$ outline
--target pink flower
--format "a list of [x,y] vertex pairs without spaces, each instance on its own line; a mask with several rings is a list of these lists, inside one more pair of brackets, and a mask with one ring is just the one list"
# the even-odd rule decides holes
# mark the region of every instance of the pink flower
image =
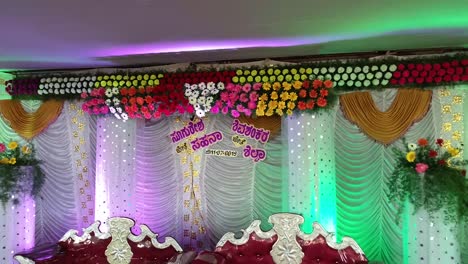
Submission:
[[0,143],[0,153],[5,152],[6,148],[6,146],[2,143]]
[[187,105],[187,109],[186,109],[188,113],[192,114],[193,112],[194,114],[194,109],[192,105]]
[[238,118],[240,115],[238,111],[234,110],[232,110],[231,113],[232,116],[236,118]]
[[229,100],[236,101],[237,101],[237,100],[239,97],[240,96],[236,93],[233,92],[229,94]]
[[109,109],[107,105],[103,106],[100,108],[100,113],[103,114],[107,114],[109,111]]
[[227,114],[229,110],[227,106],[226,106],[222,108],[222,112],[223,114]]
[[249,98],[248,98],[246,93],[242,93],[240,96],[239,100],[244,103],[249,101]]
[[229,92],[222,92],[220,96],[221,96],[221,100],[226,102],[227,101],[229,96],[228,93]]
[[82,99],[86,99],[88,96],[87,92],[83,92],[82,91],[81,96]]
[[246,93],[250,92],[251,88],[251,85],[248,83],[246,84],[242,87],[242,90]]
[[244,114],[247,116],[251,116],[252,112],[250,109],[244,109]]
[[429,167],[427,164],[423,163],[417,163],[415,169],[418,173],[425,173]]
[[255,102],[253,101],[249,101],[248,106],[248,108],[253,110],[254,108],[255,110],[257,106]]
[[232,83],[228,83],[227,88],[226,86],[226,90],[231,91],[235,90],[235,85]]
[[211,108],[211,113],[215,114],[219,113],[220,110],[218,105],[216,105]]
[[253,89],[257,91],[259,91],[262,87],[262,83],[256,83],[253,85]]
[[237,109],[238,112],[243,112],[245,108],[241,105],[237,105],[236,109]]
[[100,108],[96,106],[94,107],[93,108],[93,113],[95,114],[99,114],[100,112]]
[[257,101],[258,97],[258,96],[257,92],[253,91],[255,92],[250,93],[249,98],[251,101]]
[[233,100],[229,100],[228,102],[227,100],[227,107],[232,108],[233,108],[234,105]]

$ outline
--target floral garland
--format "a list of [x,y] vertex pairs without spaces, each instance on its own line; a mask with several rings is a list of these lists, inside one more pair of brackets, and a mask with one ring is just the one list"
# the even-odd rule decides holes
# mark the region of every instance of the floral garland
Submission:
[[397,162],[393,172],[389,180],[389,197],[391,201],[397,202],[400,215],[407,199],[413,204],[416,211],[421,208],[426,209],[431,217],[439,210],[445,211],[445,219],[454,222],[468,220],[468,181],[465,177],[467,171],[461,168],[468,163],[466,160],[462,160],[459,156],[461,149],[445,145],[443,139],[437,139],[434,145],[430,145],[427,139],[422,138],[416,143],[408,143],[403,138],[404,150],[397,149],[393,149]]
[[195,110],[196,115],[199,117],[204,117],[207,112],[210,112],[213,106],[217,99],[219,92],[225,89],[224,84],[225,83],[219,82],[216,84],[213,82],[209,82],[206,84],[202,82],[198,84],[193,84],[191,85],[187,83],[185,85],[185,96],[188,97],[189,102]]
[[242,114],[246,116],[250,116],[254,113],[257,106],[257,102],[262,85],[261,83],[255,83],[253,86],[249,83],[242,85],[230,83],[227,86],[226,90],[222,92],[220,96],[220,100],[216,102],[216,105],[213,113],[218,113],[220,110],[222,114],[228,114],[235,118],[237,118]]

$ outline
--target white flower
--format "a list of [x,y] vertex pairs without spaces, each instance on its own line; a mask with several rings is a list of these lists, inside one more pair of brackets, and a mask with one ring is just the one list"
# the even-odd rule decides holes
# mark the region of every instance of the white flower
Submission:
[[211,106],[210,105],[206,105],[204,106],[205,112],[209,112],[211,110]]
[[59,87],[60,89],[60,85],[57,83],[55,83],[54,86],[54,88],[58,89]]
[[58,95],[59,93],[58,89],[55,89],[54,92],[54,94]]
[[83,87],[87,87],[88,86],[88,82],[84,82],[82,83]]
[[408,149],[413,151],[414,150],[418,149],[417,148],[417,144],[413,143],[408,143]]
[[197,102],[194,106],[195,111],[196,110],[201,109],[201,107]]
[[54,76],[51,80],[52,82],[56,82],[57,80],[56,76],[55,78]]
[[44,89],[48,89],[49,88],[49,84],[47,83],[45,84],[44,85]]
[[211,104],[213,101],[214,100],[213,97],[210,97],[206,98],[205,102],[208,104]]
[[210,82],[207,84],[207,88],[210,90],[212,90],[216,88],[216,86],[214,82]]
[[55,93],[53,92],[55,91],[51,88],[49,88],[48,92],[51,94]]
[[197,97],[199,96],[200,92],[198,90],[194,90],[193,92],[192,90],[192,97],[198,98]]
[[42,83],[46,82],[46,79],[45,78],[41,78],[40,81]]
[[76,92],[74,88],[70,88],[72,89],[70,90],[72,94],[75,94]]
[[375,78],[380,79],[384,76],[383,75],[382,72],[376,72],[375,74]]
[[92,76],[91,79],[91,81],[94,81],[92,82],[96,81],[96,76]]
[[347,66],[349,67],[346,67],[346,73],[350,74],[351,73],[353,72],[353,68],[351,66]]
[[320,69],[320,73],[323,74],[327,73],[327,69],[323,67],[323,68]]
[[42,90],[44,91],[40,91],[45,95],[49,93],[48,90]]
[[359,72],[358,79],[362,81],[363,80],[364,80],[366,76],[365,75],[364,73],[360,73]]
[[380,84],[380,83],[379,79],[373,79],[372,82],[373,85],[376,86]]
[[63,80],[64,79],[60,77],[56,80],[59,82],[62,82]]
[[338,83],[338,86],[344,86],[345,82],[344,80],[340,80]]
[[46,79],[46,82],[51,82],[51,78],[50,77]]
[[336,67],[329,67],[328,70],[328,72],[333,73],[334,73],[336,69],[334,68]]
[[186,89],[184,94],[185,94],[186,97],[190,97],[192,94],[192,90],[190,89]]
[[65,91],[67,94],[70,93],[70,89],[68,88],[66,88]]
[[198,86],[197,84],[193,84],[192,86],[191,84],[191,89],[194,90],[195,90],[199,87]]
[[201,104],[201,105],[205,104],[205,99],[207,98],[203,97],[199,97],[197,101],[197,103]]
[[82,91],[81,89],[76,89],[76,93],[80,94]]
[[113,114],[117,113],[116,112],[115,108],[111,106],[110,108],[109,106],[109,111]]
[[200,109],[197,109],[196,111],[196,115],[201,118],[205,116],[205,111]]
[[220,90],[224,90],[225,88],[225,86],[223,82],[218,82],[217,84],[217,88]]
[[90,76],[86,76],[85,79],[86,81],[90,81],[91,79],[91,77]]
[[397,70],[397,66],[395,64],[391,64],[393,65],[390,65],[389,69],[392,73],[393,72]]
[[[43,91],[42,90],[38,90],[38,95],[42,95],[43,93]],[[45,91],[44,90],[44,92],[45,92]]]
[[184,86],[185,89],[190,89],[191,87],[192,86],[188,83],[185,83]]
[[315,68],[314,67],[313,72],[315,75],[319,74],[320,70],[319,68]]
[[80,82],[77,83],[77,88],[81,88],[82,87],[82,83]]
[[349,79],[349,75],[346,73],[345,73],[341,75],[342,80],[346,80],[345,81]]
[[192,105],[196,104],[197,100],[197,98],[192,96],[190,97],[189,98],[189,103]]
[[93,87],[94,83],[95,82],[90,81],[92,82],[89,82],[89,86],[87,87]]
[[329,80],[333,79],[332,78],[332,75],[330,74],[326,74],[324,78],[324,79]]
[[389,67],[385,64],[383,64],[380,66],[380,70],[383,72],[386,72],[388,68]]
[[201,83],[199,83],[198,87],[202,90],[206,88],[206,84],[203,82]]
[[361,72],[361,67],[357,66],[354,68],[354,72],[357,73]]
[[39,87],[39,89],[44,89],[44,85],[42,84],[40,84]]
[[120,100],[118,98],[114,97],[113,100],[114,105],[118,106],[120,104]]
[[381,83],[382,87],[383,86],[387,85],[389,81],[387,80],[382,80]]
[[370,80],[371,79],[374,77],[373,73],[367,73],[366,78]]
[[80,77],[79,81],[82,82],[85,80],[85,77]]
[[115,88],[112,88],[112,92],[114,95],[118,95],[119,93],[119,89],[117,87],[113,87]]
[[210,94],[210,90],[206,89],[205,89],[203,90],[202,90],[201,94],[202,96],[206,96],[206,95]]
[[355,84],[356,87],[361,87],[362,85],[361,81],[356,81]]
[[113,94],[111,89],[109,88],[107,88],[105,92],[105,95],[108,97],[112,97]]
[[211,91],[211,94],[215,94],[219,93],[219,90],[217,89],[215,89]]
[[65,83],[61,83],[60,86],[61,88],[65,88]]
[[363,83],[365,87],[367,87],[371,84],[370,80],[365,80]]
[[338,69],[338,73],[340,73],[340,74],[345,72],[345,68],[340,66]]
[[88,88],[88,93],[91,93],[92,92],[92,88]]
[[71,83],[69,82],[67,82],[66,85],[67,88],[71,88]]
[[354,82],[352,80],[348,80],[350,81],[347,81],[346,85],[350,87],[353,86]]
[[365,65],[367,66],[363,66],[362,70],[364,73],[368,73],[369,71],[369,66]]
[[106,105],[110,105],[112,101],[110,99],[106,99],[105,101]]
[[374,65],[371,67],[371,71],[378,71],[379,69],[380,68],[376,65]]
[[350,79],[353,80],[354,80],[358,77],[357,76],[355,73],[351,73],[350,75]]
[[122,113],[122,111],[123,111],[121,107],[117,107],[116,109],[118,113]]
[[122,113],[122,115],[121,113],[122,119],[127,120],[128,120],[128,115],[126,113]]
[[384,76],[386,80],[387,78],[387,80],[391,79],[392,75],[392,73],[388,72],[386,72]]
[[121,117],[119,114],[115,113],[114,116],[118,119],[119,119],[120,121]]
[[341,76],[339,75],[341,74],[336,74],[333,76],[333,80],[335,81],[339,81]]

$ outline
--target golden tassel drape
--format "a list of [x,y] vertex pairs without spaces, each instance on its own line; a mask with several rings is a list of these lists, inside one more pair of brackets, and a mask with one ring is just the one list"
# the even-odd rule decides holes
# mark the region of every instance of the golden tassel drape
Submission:
[[404,135],[411,126],[416,122],[422,119],[427,113],[431,103],[432,91],[428,90],[412,89],[398,89],[397,95],[388,110],[384,112],[380,111],[376,106],[369,92],[358,92],[342,95],[340,97],[341,106],[344,114],[349,121],[355,124],[366,134],[371,138],[386,145],[390,144]]
[[270,130],[270,137],[273,138],[277,136],[277,135],[281,133],[281,129],[282,119],[280,116],[262,117],[258,117],[254,118],[243,116],[241,116],[238,118],[240,122],[250,124],[256,127],[257,128],[262,128],[268,130]]
[[30,140],[46,129],[49,125],[55,121],[62,111],[63,105],[63,101],[50,100],[43,102],[36,112],[32,113],[26,112],[19,100],[0,100],[0,114],[18,134],[26,140]]

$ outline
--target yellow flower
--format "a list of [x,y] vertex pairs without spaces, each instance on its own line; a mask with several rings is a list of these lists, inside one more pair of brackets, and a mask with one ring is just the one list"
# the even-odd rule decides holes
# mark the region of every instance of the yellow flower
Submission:
[[286,103],[284,101],[280,101],[278,104],[278,109],[282,109],[286,108]]
[[290,110],[294,109],[296,105],[294,102],[290,101],[289,101],[287,105]]
[[30,146],[24,145],[22,148],[22,153],[27,154],[31,154],[32,150],[31,152],[31,148],[28,147]]
[[271,99],[273,100],[277,100],[278,99],[278,95],[276,91],[273,91],[270,96]]
[[276,108],[277,108],[278,104],[278,102],[276,101],[271,101],[268,103],[269,111],[270,109],[272,110]]
[[9,159],[5,157],[0,160],[0,164],[8,164],[9,163]]
[[292,115],[293,113],[293,111],[289,109],[286,111],[287,116],[288,115]]
[[17,148],[18,147],[18,143],[15,141],[13,141],[8,144],[8,149],[13,150]]
[[412,162],[414,162],[416,158],[416,153],[413,151],[411,151],[407,153],[406,157],[407,161]]
[[276,114],[278,114],[280,116],[284,115],[283,114],[283,110],[278,108],[277,110],[276,108]]
[[280,96],[283,101],[285,101],[289,99],[289,93],[287,92],[282,92]]
[[302,82],[300,81],[296,81],[293,83],[293,87],[296,89],[300,89],[302,86]]
[[12,165],[16,164],[16,158],[12,158],[9,160],[9,164],[13,164]]
[[264,84],[263,82],[263,90],[267,90],[267,91],[271,89],[271,84],[269,82],[265,82]]
[[268,111],[264,114],[267,116],[272,116],[274,112],[272,111],[274,110],[271,109],[267,110]]
[[289,99],[292,101],[296,101],[298,97],[296,93],[297,92],[290,92],[289,95]]
[[275,82],[273,85],[273,90],[277,91],[278,90],[281,88],[281,84],[279,82]]
[[451,147],[447,147],[447,150],[452,157],[457,156],[459,153],[460,152],[459,149],[458,149]]
[[262,94],[264,95],[260,96],[259,101],[263,102],[261,101],[267,101],[268,99],[268,95],[266,94]]
[[291,89],[292,85],[291,84],[287,82],[283,82],[282,85],[285,91],[286,90],[287,91]]
[[258,108],[256,110],[256,115],[259,116],[264,116],[265,114],[264,109]]
[[257,109],[263,109],[261,108],[265,109],[263,108],[267,106],[266,105],[265,101],[259,101],[257,105]]

